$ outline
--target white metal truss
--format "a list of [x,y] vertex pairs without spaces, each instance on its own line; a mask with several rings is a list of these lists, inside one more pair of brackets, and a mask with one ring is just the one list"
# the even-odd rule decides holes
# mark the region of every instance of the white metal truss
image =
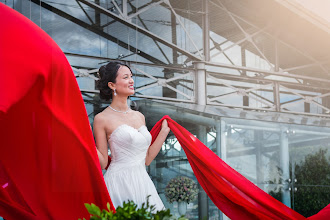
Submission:
[[[239,86],[235,86],[232,84],[237,84],[235,79],[243,76],[230,76],[234,77],[232,80],[228,79],[224,80],[218,77],[215,77],[217,73],[212,72],[207,74],[207,78],[213,83],[219,83],[219,88],[229,88],[233,90],[232,92],[228,92],[217,96],[207,98],[207,105],[213,105],[239,108],[264,111],[272,111],[289,112],[297,114],[310,115],[317,115],[329,117],[330,109],[326,106],[316,100],[325,97],[330,97],[330,91],[322,94],[315,92],[314,95],[310,95],[302,90],[302,92],[300,93],[286,86],[287,82],[267,80],[269,83],[261,84],[258,78],[245,76],[245,79],[252,80],[249,86],[244,85],[245,89]],[[132,63],[131,68],[137,71],[140,75],[153,80],[154,81],[150,84],[143,85],[135,90],[138,93],[133,96],[143,98],[191,103],[195,103],[196,101],[194,96],[197,86],[195,77],[197,70],[191,70],[187,73],[183,74],[167,79],[156,76],[155,72],[149,73],[140,69],[139,66],[143,66],[143,63]],[[186,98],[186,99],[175,98],[160,96],[155,96],[147,94],[143,94],[143,90],[153,88],[157,89],[158,85],[169,89]],[[237,105],[230,103],[221,103],[222,99],[230,97],[241,97],[246,96],[264,106],[258,107]],[[324,110],[323,113],[306,113],[303,108],[299,111],[291,111],[287,108],[302,102],[304,102],[313,104]],[[260,90],[267,91],[280,98],[280,94],[292,94],[297,96],[300,98],[287,102],[279,99],[277,103],[257,93]],[[281,73],[263,70],[263,71],[256,69],[245,67],[240,67],[232,65],[219,65],[212,63],[206,63],[206,65],[215,66],[215,65],[226,68],[255,72],[259,72],[271,75],[272,74],[278,74],[288,76],[288,74]],[[188,77],[193,85],[189,94],[187,94],[168,84],[174,81],[186,80]],[[87,77],[95,80],[99,79],[93,75],[97,73],[98,69],[85,69],[72,67],[73,70],[76,77]],[[289,74],[290,77],[301,79],[307,79],[322,82],[330,82],[330,80],[324,80],[312,77],[293,75],[295,74]],[[93,90],[89,91],[85,90],[80,90],[85,93],[98,93],[98,90]],[[187,71],[187,69],[181,68],[177,72]],[[152,66],[163,69],[167,66]],[[291,85],[299,84],[302,88],[305,86],[298,83],[291,83]],[[279,89],[275,90],[275,84],[279,84]],[[207,96],[213,96],[208,91]],[[326,87],[321,89],[327,91]]]
[[[104,8],[97,4],[93,2],[86,0],[77,0],[79,1],[96,10],[97,10],[102,13],[131,28],[143,34],[164,44],[165,45],[170,47],[185,55],[189,57],[193,57],[196,60],[202,60],[203,56],[200,54],[201,56],[199,57],[185,50],[170,42],[143,28],[133,23],[129,20],[124,19],[121,17],[125,17],[124,13],[119,13],[122,14],[118,16],[118,15],[105,8]],[[184,27],[184,26],[178,16],[176,15],[178,21],[180,22],[188,37],[192,40],[189,34]],[[173,14],[175,12],[172,7]],[[165,4],[167,0],[164,0]],[[152,5],[153,8],[156,5]],[[192,42],[195,46],[196,46],[194,42]],[[169,1],[168,4],[170,6]],[[197,47],[196,47],[198,51],[199,51]],[[127,4],[126,6],[123,7],[127,7]]]
[[309,64],[297,66],[296,67],[292,67],[284,69],[283,70],[283,71],[288,72],[294,70],[302,69],[310,67],[319,66],[330,62],[330,61],[325,61],[321,62],[317,62]]
[[122,18],[127,20],[126,14],[125,16],[119,7],[115,0],[112,0],[112,2],[116,8],[117,10],[120,14],[120,15]]
[[93,75],[93,73],[97,73],[98,71],[98,69],[87,70],[87,69],[80,68],[76,68],[71,66],[71,67],[73,71],[75,76],[78,77],[86,77],[96,80],[98,80],[98,78]]
[[294,102],[289,103],[281,104],[281,106],[280,106],[283,111],[286,107],[290,106],[294,106],[302,102],[313,104],[321,108],[327,112],[325,113],[330,113],[330,109],[324,106],[315,99],[319,99],[318,98],[330,97],[330,93],[327,93],[314,96],[305,96],[297,92],[282,85],[280,85],[280,88],[282,88],[286,90],[299,97],[301,99]]
[[[189,33],[186,29],[184,24],[182,22],[179,15],[176,13],[169,1],[170,0],[161,0],[157,2],[155,2],[141,9],[137,12],[133,14],[126,17],[126,20],[129,20],[138,15],[150,9],[163,3],[167,4],[170,9],[175,16],[179,23],[182,28],[195,48],[201,59],[203,58],[203,54],[202,54],[194,41]],[[121,14],[119,7],[118,9]],[[114,0],[111,1],[115,2]],[[118,7],[117,5],[116,8]]]
[[[221,1],[222,0],[217,0],[218,4],[212,1],[209,1],[210,3],[219,8],[225,11],[238,26],[245,36],[245,38],[233,45],[231,45],[232,47],[239,44],[247,40],[248,40],[255,46],[258,51],[263,57],[268,64],[272,67],[275,66],[269,62],[265,57],[264,55],[254,42],[253,43],[252,37],[256,35],[256,33],[261,33],[265,34],[270,38],[278,41],[282,44],[294,50],[311,61],[313,62],[313,66],[319,66],[322,70],[322,71],[328,75],[330,75],[329,69],[328,71],[324,65],[325,64],[330,62],[328,61],[319,61],[315,58],[308,54],[307,52],[299,50],[299,49],[287,43],[276,38],[265,31],[267,27],[265,27],[261,29],[253,24],[230,11],[225,8]],[[235,18],[237,18],[241,20],[253,27],[259,30],[259,31],[251,35],[250,33],[250,35],[244,31],[244,29],[240,26]],[[289,71],[290,71],[290,69],[288,70],[280,70],[280,72]],[[310,66],[306,66],[302,68],[305,68]],[[224,49],[227,50],[227,48]],[[293,70],[295,69],[294,67]]]
[[154,88],[158,86],[166,87],[167,88],[187,98],[186,100],[184,99],[171,98],[155,96],[134,94],[136,95],[133,95],[137,97],[151,98],[155,98],[167,100],[171,100],[185,102],[194,102],[195,100],[194,96],[193,95],[189,95],[179,90],[168,84],[170,82],[171,82],[182,79],[189,76],[193,78],[193,82],[195,81],[194,78],[194,73],[192,72],[187,73],[174,77],[168,79],[158,78],[136,67],[132,66],[131,67],[131,68],[142,74],[155,81],[151,84],[140,87],[135,90],[136,94],[146,89]]
[[95,24],[94,23],[92,19],[86,11],[82,6],[78,0],[76,0],[77,3],[84,13],[88,19],[91,23],[91,24]]
[[219,55],[232,48],[239,45],[240,44],[246,41],[247,41],[258,34],[264,31],[267,28],[262,28],[264,29],[259,30],[256,32],[252,34],[246,34],[244,38],[238,41],[223,49],[219,48],[221,49],[216,53],[211,56],[212,58]]
[[[219,83],[219,87],[232,89],[233,91],[212,97],[210,91],[206,94],[212,98],[207,97],[207,105],[214,105],[247,109],[251,109],[265,111],[277,111],[297,114],[329,117],[330,109],[326,104],[318,102],[317,99],[328,97],[330,97],[330,89],[326,87],[322,87],[319,91],[307,92],[303,89],[305,85],[303,85],[298,82],[288,83],[292,86],[299,85],[301,91],[300,93],[296,90],[288,87],[286,81],[277,81],[269,80],[262,82],[266,84],[260,84],[258,77],[238,76],[232,76],[232,80],[228,79],[224,80],[218,77],[213,77],[218,74],[215,72],[211,72],[207,74],[208,79],[212,79],[209,81]],[[236,105],[230,103],[220,102],[225,98],[238,96],[241,97],[246,96],[257,101],[257,102],[265,106],[259,107]],[[322,112],[314,109],[313,112],[305,112],[304,108],[297,110],[289,110],[288,107],[296,105],[302,102],[308,103],[317,106],[324,111]],[[306,79],[318,82],[322,82],[330,83],[330,80],[326,80],[305,76],[300,76],[293,74],[287,74],[269,71],[259,71],[261,73],[287,75],[298,80],[302,79]],[[243,89],[232,85],[231,82],[237,84],[235,78],[244,78],[243,82],[250,79],[250,83],[255,84],[252,86],[243,86],[246,87],[250,87],[252,88]],[[248,71],[258,73],[256,69],[244,67],[240,67],[231,65],[217,65],[213,63],[206,63],[213,66],[221,66],[221,67]],[[266,97],[254,93],[258,90],[263,90],[273,94],[274,98],[273,102]],[[291,94],[298,96],[298,98],[293,100],[281,100],[281,97]],[[279,88],[275,88],[277,84]],[[227,75],[226,73],[221,75]]]
[[[230,89],[234,90],[234,92],[227,93],[222,95],[207,99],[209,105],[210,104],[217,104],[213,101],[218,101],[225,97],[232,96],[238,96],[236,95],[243,96],[247,96],[265,105],[267,110],[275,110],[274,103],[266,99],[259,98],[255,95],[252,95],[254,91],[255,91],[269,87],[273,87],[273,84],[269,84],[261,85],[261,84],[252,86],[248,89],[236,88],[236,87],[221,79],[211,76],[213,75],[207,74],[207,77],[211,79],[214,81],[219,83]],[[232,105],[227,105],[230,106],[234,106]]]
[[[235,79],[231,80],[226,79],[224,80],[207,73],[207,78],[216,84],[223,88],[229,88],[234,91],[215,96],[214,94],[206,93],[210,97],[205,97],[208,105],[216,105],[246,109],[287,112],[302,114],[306,114],[302,108],[300,112],[293,111],[289,111],[288,108],[303,102],[315,105],[322,109],[324,113],[310,113],[329,117],[330,108],[316,100],[326,97],[330,97],[330,92],[326,89],[321,93],[311,92],[312,95],[303,94],[287,86],[287,82],[279,80],[272,80],[271,76],[277,76],[295,79],[301,88],[304,86],[302,83],[310,80],[319,83],[330,83],[330,80],[307,76],[289,73],[289,72],[311,67],[319,66],[324,73],[330,74],[325,66],[329,61],[320,61],[306,53],[280,40],[266,32],[268,26],[261,28],[254,25],[228,10],[220,0],[216,4],[213,0],[208,2],[216,6],[225,12],[236,25],[239,30],[243,33],[244,38],[226,47],[222,48],[218,45],[211,49],[219,49],[212,57],[222,54],[229,60],[232,65],[208,62],[203,62],[207,68],[209,66],[236,70],[241,73],[246,72],[252,72],[257,73],[255,77],[245,76],[249,80],[256,81],[245,84],[243,89],[235,83]],[[112,12],[91,1],[83,0],[76,0],[81,8],[79,1],[127,26],[151,38],[156,44],[162,43],[183,54],[199,61],[204,59],[202,51],[195,43],[178,15],[168,0],[159,0],[153,1],[132,14],[128,15],[127,10],[128,4],[127,0],[122,0],[122,9],[115,0],[111,0],[119,15]],[[198,93],[197,88],[197,83],[195,77],[198,72],[197,68],[189,72],[167,79],[161,78],[152,73],[147,72],[138,67],[144,64],[136,63],[130,66],[136,70],[139,74],[153,81],[136,89],[137,94],[134,96],[152,99],[158,99],[182,102],[196,103],[195,95]],[[131,19],[161,4],[171,11],[180,25],[186,36],[192,43],[196,52],[190,52],[185,50],[155,34],[148,30],[146,26],[144,28],[131,22]],[[254,40],[254,36],[262,34],[279,42],[303,56],[309,60],[307,64],[280,69],[277,62],[274,64],[270,62]],[[270,70],[265,70],[237,65],[225,54],[228,50],[243,43],[248,41],[253,46],[264,61],[268,63]],[[238,103],[237,105],[230,103],[221,102],[223,99],[236,96],[241,98],[245,96],[259,103],[263,107],[244,106]],[[143,94],[144,90],[152,88],[159,88],[159,86],[170,89],[183,99],[160,96],[154,96],[149,93]],[[169,83],[178,80],[185,80],[186,77],[192,78],[193,88],[189,88],[190,90],[188,94],[170,85]],[[98,80],[93,74],[98,70],[88,70],[73,68],[76,77],[87,77]],[[280,100],[281,94],[291,94],[298,96],[298,99],[289,101]],[[270,92],[274,94],[274,101],[269,100],[269,92],[268,97],[257,94],[258,90]],[[256,29],[254,33],[248,33],[240,23],[242,21]],[[267,79],[267,84],[259,84],[258,79]],[[180,73],[187,70],[183,67]],[[257,75],[262,73],[262,77]],[[166,69],[163,65],[161,68]]]
[[132,18],[137,16],[142,13],[156,6],[160,5],[160,4],[165,2],[165,0],[160,0],[160,1],[152,3],[149,5],[141,9],[135,13],[127,16],[127,17],[128,20],[132,19]]
[[202,60],[204,56],[201,53],[199,49],[193,40],[189,33],[186,29],[180,18],[175,11],[171,5],[169,1],[170,0],[165,0],[165,2],[170,8],[172,12],[175,16],[178,21],[183,29],[184,29],[184,31],[190,40],[193,45],[200,56],[201,59],[202,57]]
[[284,77],[307,80],[319,82],[330,83],[330,80],[326,79],[322,79],[310,76],[307,76],[295,74],[290,73],[278,72],[271,70],[270,71],[266,70],[259,69],[250,67],[238,66],[239,65],[222,64],[211,62],[206,62],[207,65],[221,67],[232,69],[243,70],[258,73],[262,73],[268,75],[280,76]]
[[[218,1],[222,8],[229,16],[237,26],[240,29],[244,35],[246,40],[247,40],[255,47],[258,52],[268,64],[271,69],[273,66],[273,65],[267,58],[256,44],[253,39],[251,35],[247,33],[244,29],[238,22],[234,16],[229,11],[221,2],[220,0],[218,0]],[[264,30],[263,29],[257,32],[258,33],[259,33]]]

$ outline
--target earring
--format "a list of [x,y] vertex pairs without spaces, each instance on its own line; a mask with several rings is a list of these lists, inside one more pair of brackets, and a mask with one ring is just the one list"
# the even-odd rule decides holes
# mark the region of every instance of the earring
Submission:
[[114,90],[114,96],[116,96],[117,95],[116,90],[115,88]]

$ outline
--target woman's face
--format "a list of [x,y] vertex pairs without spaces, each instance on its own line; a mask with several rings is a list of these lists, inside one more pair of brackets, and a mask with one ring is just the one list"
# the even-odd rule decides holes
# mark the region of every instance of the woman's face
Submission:
[[134,81],[132,77],[132,74],[129,68],[125,66],[121,66],[118,70],[116,79],[116,83],[113,84],[113,88],[111,89],[116,89],[117,96],[118,95],[127,96],[133,95],[134,93]]

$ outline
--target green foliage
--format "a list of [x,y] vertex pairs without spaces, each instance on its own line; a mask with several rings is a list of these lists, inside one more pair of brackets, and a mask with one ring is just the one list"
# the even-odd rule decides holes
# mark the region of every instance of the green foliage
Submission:
[[[300,163],[295,165],[294,170],[294,178],[297,179],[297,182],[290,183],[292,188],[297,188],[297,190],[291,197],[291,203],[295,211],[296,211],[306,217],[312,216],[318,212],[327,205],[329,204],[330,198],[330,189],[329,185],[330,181],[330,158],[327,159],[326,156],[327,150],[321,149],[314,154],[310,154],[305,157],[305,160]],[[270,195],[279,200],[281,200],[282,189],[280,187],[279,189],[269,192]],[[289,176],[293,177],[292,172]],[[293,166],[290,164],[291,168]]]
[[199,191],[196,183],[191,179],[187,177],[182,176],[178,176],[178,177],[171,179],[167,185],[165,191],[165,195],[167,199],[170,203],[173,203],[174,201],[181,202],[183,201],[188,203],[194,200],[197,196]]
[[158,211],[154,214],[155,206],[149,204],[149,198],[147,204],[143,203],[141,208],[138,208],[136,204],[132,201],[124,202],[122,207],[120,206],[116,208],[116,213],[113,213],[110,209],[110,203],[107,204],[107,210],[103,209],[102,212],[99,207],[92,203],[92,204],[85,203],[86,208],[91,215],[90,220],[124,220],[128,219],[137,220],[143,220],[147,219],[154,220],[161,220],[170,219],[172,215],[170,213],[170,209]]
[[307,155],[304,162],[300,164],[295,166],[295,177],[298,181],[296,185],[298,189],[294,196],[294,206],[297,211],[306,217],[310,216],[316,213],[330,203],[330,189],[329,185],[330,181],[330,157],[327,161],[326,154],[327,150],[320,149],[318,152],[313,155]]

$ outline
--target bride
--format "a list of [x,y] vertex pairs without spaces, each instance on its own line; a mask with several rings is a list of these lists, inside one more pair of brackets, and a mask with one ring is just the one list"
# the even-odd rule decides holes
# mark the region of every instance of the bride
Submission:
[[127,101],[127,97],[134,94],[134,81],[132,78],[132,73],[129,67],[117,62],[110,62],[99,69],[100,80],[98,82],[98,87],[100,91],[100,98],[108,100],[112,99],[111,104],[94,118],[94,133],[98,155],[102,169],[106,168],[108,161],[108,145],[110,146],[111,156],[111,163],[104,175],[104,179],[112,201],[115,207],[122,205],[124,201],[133,200],[140,208],[150,194],[149,201],[151,205],[155,205],[156,211],[164,209],[164,206],[158,194],[154,185],[144,167],[148,166],[157,155],[170,130],[166,120],[163,121],[161,131],[152,145],[150,146],[152,138],[145,124],[145,119],[142,113],[132,110],[128,106]]

